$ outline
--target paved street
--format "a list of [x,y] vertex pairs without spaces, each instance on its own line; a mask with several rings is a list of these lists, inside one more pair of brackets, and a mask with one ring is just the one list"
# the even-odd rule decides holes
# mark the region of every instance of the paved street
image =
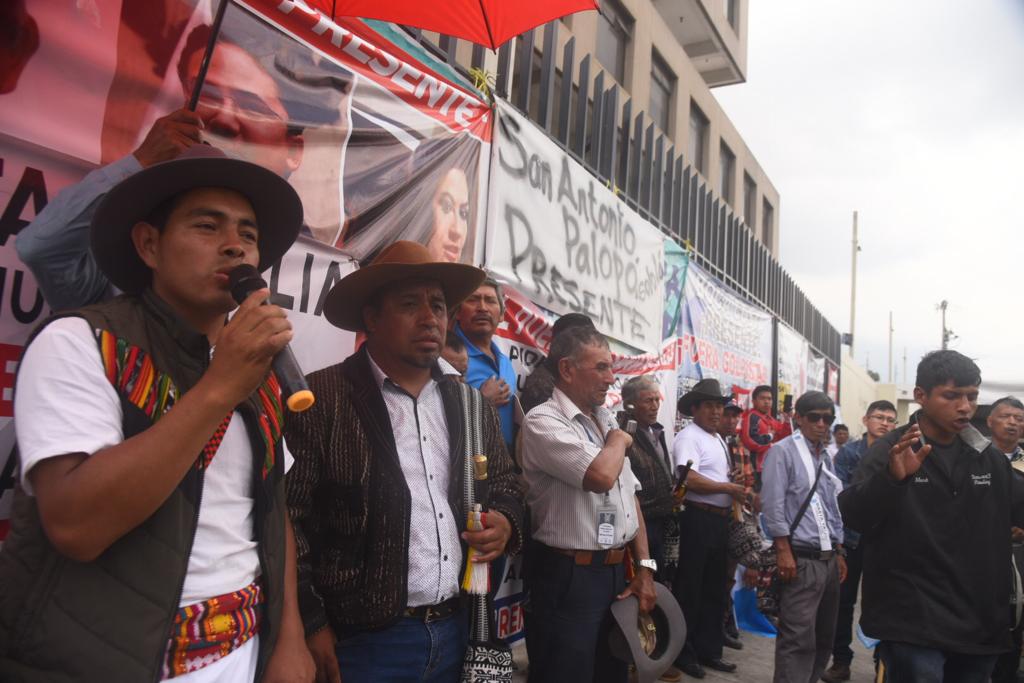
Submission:
[[[725,650],[725,659],[738,665],[737,673],[725,674],[708,669],[705,681],[711,683],[727,682],[736,683],[768,683],[772,681],[775,639],[762,637],[743,632],[742,639],[745,648],[741,651]],[[852,671],[851,683],[873,683],[874,677],[871,655],[856,638],[853,647],[855,653]],[[521,640],[514,649],[515,660],[519,668],[514,679],[518,683],[525,683],[527,662],[525,646]],[[685,676],[682,683],[686,683],[696,680]]]

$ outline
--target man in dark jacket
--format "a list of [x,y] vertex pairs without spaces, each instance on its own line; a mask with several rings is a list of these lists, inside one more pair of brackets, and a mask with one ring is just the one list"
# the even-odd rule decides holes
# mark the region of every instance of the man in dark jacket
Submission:
[[1010,546],[1006,530],[1024,523],[1024,486],[1013,477],[1008,459],[970,425],[981,381],[979,369],[970,359],[954,350],[927,353],[918,366],[914,399],[922,406],[909,423],[875,442],[865,456],[851,486],[839,496],[846,526],[861,532],[864,551],[862,628],[867,635],[880,640],[879,651],[890,681],[955,681],[960,683],[987,682],[998,654],[1011,648],[1008,615],[1010,584]]
[[458,681],[468,636],[467,616],[460,597],[460,584],[466,564],[467,547],[475,548],[482,563],[519,549],[522,537],[522,498],[494,410],[485,402],[481,425],[489,493],[483,531],[467,531],[464,504],[465,423],[459,383],[441,375],[437,362],[446,333],[447,310],[475,290],[484,279],[484,271],[464,264],[432,263],[425,246],[399,241],[385,249],[371,264],[345,277],[329,292],[324,311],[328,320],[343,329],[364,331],[367,343],[344,362],[311,374],[308,381],[317,398],[316,405],[290,422],[287,431],[297,462],[288,482],[288,502],[296,532],[300,607],[320,680],[350,683],[389,681]]

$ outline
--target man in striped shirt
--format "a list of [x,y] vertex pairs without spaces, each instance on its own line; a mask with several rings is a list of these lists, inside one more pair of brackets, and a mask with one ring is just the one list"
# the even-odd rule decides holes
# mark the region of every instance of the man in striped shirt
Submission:
[[[640,487],[625,456],[633,438],[618,428],[610,412],[603,407],[607,390],[614,380],[608,343],[595,329],[582,327],[566,331],[553,341],[549,363],[557,372],[552,398],[530,411],[524,424],[522,465],[528,488],[527,500],[532,512],[533,542],[528,560],[527,578],[531,592],[531,605],[527,617],[527,644],[530,663],[529,683],[575,681],[626,682],[626,664],[613,658],[605,644],[612,621],[607,608],[615,601],[636,594],[645,613],[653,607],[656,597],[652,579],[657,564],[650,559],[644,522],[636,495]],[[627,586],[624,558],[627,545],[638,565],[635,577]]]

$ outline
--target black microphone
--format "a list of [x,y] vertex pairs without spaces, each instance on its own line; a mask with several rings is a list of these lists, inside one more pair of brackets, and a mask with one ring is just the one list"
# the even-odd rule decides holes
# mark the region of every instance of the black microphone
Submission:
[[[286,404],[292,412],[302,412],[313,405],[315,398],[308,386],[303,373],[288,344],[275,356],[272,362],[273,371],[279,381]],[[234,268],[229,274],[229,283],[231,295],[239,305],[254,292],[268,286],[255,266],[243,264]]]

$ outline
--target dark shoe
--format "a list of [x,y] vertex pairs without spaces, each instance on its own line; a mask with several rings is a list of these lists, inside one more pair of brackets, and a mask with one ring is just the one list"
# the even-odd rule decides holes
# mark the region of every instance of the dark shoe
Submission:
[[703,659],[699,660],[700,664],[708,668],[718,671],[728,673],[736,672],[737,664],[727,662],[719,658],[715,659]]
[[850,668],[849,664],[844,664],[833,661],[832,666],[823,673],[820,679],[828,683],[839,683],[845,681],[849,681],[851,677]]
[[701,665],[694,661],[690,660],[680,663],[678,668],[685,674],[693,678],[702,679],[705,677],[706,673]]
[[736,650],[742,650],[744,645],[742,641],[737,637],[735,637],[725,632],[723,640],[723,645],[728,648]]

